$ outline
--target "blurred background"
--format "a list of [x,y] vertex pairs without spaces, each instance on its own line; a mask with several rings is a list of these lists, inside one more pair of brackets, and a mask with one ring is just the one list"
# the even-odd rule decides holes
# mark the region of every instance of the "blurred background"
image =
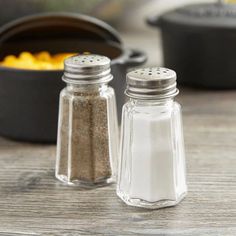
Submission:
[[[162,49],[158,31],[147,27],[145,20],[149,15],[160,15],[169,10],[190,4],[199,3],[214,3],[218,2],[231,3],[235,3],[236,0],[159,0],[81,0],[12,0],[8,1],[4,0],[0,0],[1,7],[0,22],[0,26],[14,19],[21,17],[38,13],[49,12],[69,12],[87,14],[89,15],[105,21],[118,30],[121,34],[126,46],[139,46],[141,42],[143,45],[152,43],[153,48],[144,48],[149,55],[148,64],[150,65],[163,64]],[[152,50],[156,50],[156,55],[152,54]]]
[[[121,108],[124,102],[125,76],[128,70],[145,64],[149,66],[165,66],[175,70],[178,75],[178,84],[196,88],[213,89],[236,89],[236,68],[235,64],[236,44],[236,0],[88,0],[0,0],[0,110],[0,134],[17,140],[55,142],[56,138],[59,93],[65,85],[61,80],[64,57],[76,53],[88,52],[105,55],[112,59],[112,71],[115,78],[111,84],[116,91],[119,117],[121,113]],[[47,16],[35,16],[42,13],[47,13]],[[22,20],[21,17],[34,16]],[[81,13],[88,16],[84,18]],[[14,91],[12,87],[18,88]]]
[[[107,22],[117,29],[121,34],[126,46],[134,46],[132,47],[140,46],[140,42],[149,55],[148,65],[162,65],[162,55],[159,37],[157,42],[157,36],[159,32],[147,26],[145,22],[147,16],[159,14],[183,5],[204,2],[202,3],[211,2],[217,2],[214,0],[88,0],[23,0],[12,0],[8,1],[4,0],[0,0],[1,7],[0,22],[0,26],[12,20],[23,16],[46,12],[70,12],[87,14],[103,20]],[[145,44],[149,44],[152,43],[153,49],[145,48]],[[149,51],[156,50],[156,55],[155,55]]]

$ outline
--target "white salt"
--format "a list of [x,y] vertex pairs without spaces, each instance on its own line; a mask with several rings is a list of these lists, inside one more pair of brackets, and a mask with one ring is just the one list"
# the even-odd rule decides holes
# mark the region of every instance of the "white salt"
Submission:
[[171,116],[171,112],[169,112],[156,117],[138,114],[132,121],[133,132],[131,152],[131,174],[130,198],[137,198],[145,200],[149,202],[154,202],[165,199],[174,200],[176,199],[176,192],[174,160],[175,152],[173,140],[173,126]]

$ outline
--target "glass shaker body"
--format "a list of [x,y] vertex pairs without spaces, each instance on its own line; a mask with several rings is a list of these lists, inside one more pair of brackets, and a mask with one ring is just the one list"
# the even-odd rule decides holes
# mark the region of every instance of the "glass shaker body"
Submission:
[[185,166],[185,158],[184,143],[182,125],[181,109],[180,105],[171,98],[165,99],[152,99],[144,100],[137,98],[130,98],[128,102],[123,106],[121,130],[121,144],[119,170],[117,188],[117,194],[123,201],[129,205],[154,209],[175,205],[184,198],[187,192]]
[[106,82],[91,84],[90,82],[81,84],[76,84],[70,81],[65,88],[61,91],[60,98],[58,130],[57,148],[56,177],[60,180],[68,184],[73,184],[88,187],[104,185],[114,181],[116,177],[118,146],[118,130],[115,95],[114,91]]

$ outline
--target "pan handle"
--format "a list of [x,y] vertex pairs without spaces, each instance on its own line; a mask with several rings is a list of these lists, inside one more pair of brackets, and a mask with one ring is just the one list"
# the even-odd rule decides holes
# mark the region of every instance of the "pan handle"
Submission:
[[146,18],[146,23],[151,26],[154,27],[159,27],[160,25],[160,20],[159,16],[154,16]]
[[139,66],[143,64],[147,61],[147,56],[145,52],[135,49],[128,49],[128,53],[127,53],[128,55],[124,60],[122,64],[123,64],[127,67],[134,67]]

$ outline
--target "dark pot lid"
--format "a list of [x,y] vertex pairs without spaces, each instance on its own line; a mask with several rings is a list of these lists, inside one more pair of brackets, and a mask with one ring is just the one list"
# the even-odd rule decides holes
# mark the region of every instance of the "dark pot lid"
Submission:
[[20,18],[9,23],[5,25],[0,28],[0,43],[9,42],[17,42],[26,40],[55,39],[53,40],[62,39],[77,38],[81,40],[91,40],[107,42],[113,42],[123,44],[119,35],[111,26],[100,20],[86,15],[70,13],[47,13],[45,14],[39,14]]
[[211,4],[200,4],[188,5],[168,12],[160,16],[156,17],[152,17],[147,20],[150,25],[164,27],[172,26],[179,27],[179,26],[184,27],[190,27],[195,29],[197,28],[201,29],[210,28],[236,28],[236,4],[229,4],[219,3]]

